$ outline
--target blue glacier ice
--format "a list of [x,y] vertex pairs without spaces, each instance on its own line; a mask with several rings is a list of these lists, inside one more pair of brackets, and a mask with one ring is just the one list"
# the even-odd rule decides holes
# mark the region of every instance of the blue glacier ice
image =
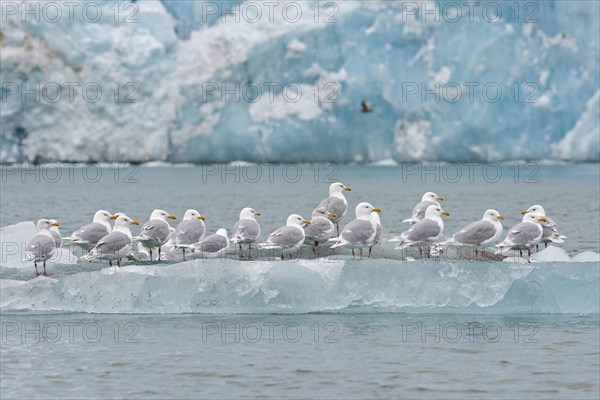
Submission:
[[[114,0],[103,0],[101,20],[94,22],[84,19],[79,8],[72,22],[63,6],[63,17],[52,23],[43,18],[38,22],[3,7],[1,45],[2,115],[0,161],[111,161],[228,162],[234,160],[265,161],[312,161],[369,162],[393,157],[396,161],[447,160],[561,159],[579,161],[598,161],[600,157],[599,97],[600,55],[599,2],[557,1],[503,2],[480,1],[472,13],[464,4],[459,11],[442,2],[356,2],[318,3],[319,14],[315,23],[314,2],[296,2],[302,12],[297,22],[284,17],[280,4],[269,19],[264,2],[212,2],[168,0],[118,4],[120,12],[115,23]],[[214,87],[243,94],[239,101],[218,91],[213,94]],[[369,100],[374,112],[360,113],[360,102]],[[258,5],[263,17],[253,22],[252,5]],[[84,99],[83,85],[96,83]],[[73,82],[74,99],[69,99],[68,82]],[[21,89],[36,89],[41,99]],[[93,103],[97,86],[103,94]],[[291,102],[299,88],[302,92],[297,102]],[[40,1],[40,11],[48,2]]]

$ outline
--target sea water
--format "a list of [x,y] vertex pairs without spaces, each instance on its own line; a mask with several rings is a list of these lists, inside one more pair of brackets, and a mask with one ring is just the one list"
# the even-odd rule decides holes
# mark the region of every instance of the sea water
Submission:
[[[0,398],[259,398],[378,398],[382,397],[439,398],[597,398],[600,394],[600,324],[599,317],[600,267],[597,262],[547,262],[519,264],[502,262],[434,259],[405,261],[383,245],[375,248],[373,259],[353,260],[347,253],[316,260],[287,261],[259,260],[242,262],[230,256],[224,260],[129,264],[120,270],[100,264],[83,263],[50,265],[51,277],[34,277],[33,268],[4,256],[0,270]],[[569,240],[562,246],[571,257],[585,251],[599,252],[599,164],[545,165],[524,162],[512,164],[457,165],[343,166],[328,164],[257,165],[244,163],[185,167],[120,165],[92,166],[61,165],[2,167],[1,227],[45,217],[60,219],[63,236],[89,221],[96,210],[122,211],[144,223],[153,208],[162,208],[180,217],[187,208],[197,208],[205,217],[208,232],[233,225],[242,207],[249,206],[261,211],[262,239],[292,212],[308,217],[332,181],[341,181],[354,189],[346,194],[351,208],[343,222],[351,220],[355,204],[365,200],[381,208],[385,239],[406,228],[402,222],[425,191],[433,191],[447,199],[441,204],[453,214],[445,221],[448,234],[477,218],[488,208],[496,208],[507,217],[505,229],[520,221],[519,210],[541,203]]]

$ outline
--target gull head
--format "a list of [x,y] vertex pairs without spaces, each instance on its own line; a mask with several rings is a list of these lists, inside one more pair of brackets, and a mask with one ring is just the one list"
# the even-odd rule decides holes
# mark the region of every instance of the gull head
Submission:
[[53,226],[60,226],[60,225],[57,220],[45,219],[41,219],[37,221],[36,226],[36,227],[38,231],[51,229],[50,228]]
[[372,215],[370,214],[374,212],[378,213],[381,212],[381,208],[377,208],[370,204],[365,202],[362,202],[357,205],[355,209],[355,214],[357,218]]
[[499,220],[503,220],[505,219],[497,210],[491,209],[487,209],[489,210],[486,210],[483,216],[483,219],[489,220],[495,222]]
[[116,218],[115,222],[115,226],[118,227],[123,227],[129,225],[129,224],[134,225],[139,225],[139,222],[134,220],[126,215],[122,213],[120,213],[120,215]]
[[185,220],[205,220],[205,217],[201,215],[200,214],[197,210],[191,209],[190,209],[186,211],[183,218]]
[[430,205],[427,209],[425,213],[425,218],[429,218],[440,217],[441,215],[450,216],[450,212],[445,211],[439,206],[434,205]]
[[310,221],[306,220],[301,216],[297,214],[291,214],[287,219],[286,226],[295,226],[302,227],[303,224],[308,224],[312,223]]
[[105,210],[100,210],[95,213],[93,218],[93,222],[108,222],[112,219],[116,219],[117,218],[112,216],[114,215]]
[[223,228],[221,228],[216,231],[217,236],[218,235],[223,236],[227,238],[228,237],[227,234],[227,230]]
[[545,216],[546,214],[544,208],[540,205],[534,205],[525,210],[521,211],[521,214],[524,215],[530,213],[532,213],[539,216]]
[[547,222],[548,220],[543,216],[538,215],[533,213],[528,213],[523,216],[522,222],[534,223],[538,224],[541,222]]
[[443,201],[444,199],[444,198],[437,195],[436,193],[432,192],[426,192],[422,197],[422,201]]
[[176,219],[176,216],[170,214],[163,210],[155,209],[152,213],[150,217],[151,221],[153,219],[157,219],[162,220],[166,222],[168,218],[169,219]]
[[332,183],[329,188],[329,192],[330,196],[334,196],[334,195],[342,193],[344,191],[352,191],[352,188],[346,186],[342,183],[340,182],[336,182],[338,183]]
[[312,213],[312,218],[323,217],[328,219],[332,218],[336,218],[338,216],[334,213],[328,213],[326,209],[323,207],[319,207],[315,209],[314,209]]
[[257,216],[261,216],[261,213],[249,207],[246,207],[241,210],[239,217],[239,219],[253,219]]

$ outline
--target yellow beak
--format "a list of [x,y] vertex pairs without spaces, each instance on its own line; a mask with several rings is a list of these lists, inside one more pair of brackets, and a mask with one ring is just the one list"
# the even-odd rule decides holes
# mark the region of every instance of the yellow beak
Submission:
[[442,197],[437,197],[436,200],[440,201],[444,201],[445,199]]
[[112,215],[111,218],[113,220],[115,220],[119,217],[116,215]]
[[505,220],[505,217],[501,215],[499,217],[498,215],[498,220]]
[[538,219],[540,222],[548,222],[548,220],[546,218],[542,217]]
[[201,216],[198,217],[198,219],[204,221],[206,218],[205,217],[201,215]]
[[262,214],[260,212],[256,211],[255,214],[255,216],[259,216]]
[[522,216],[523,215],[524,215],[528,213],[528,211],[526,210],[524,210],[520,212]]
[[61,225],[57,222],[56,223],[52,223],[52,226],[57,226],[57,227]]
[[450,212],[444,211],[441,213],[446,216],[450,216],[451,215]]
[[350,187],[345,187],[344,190],[347,191],[352,191],[352,188]]
[[337,216],[337,214],[335,213],[328,213],[328,216],[332,218],[336,218]]
[[135,220],[130,223],[134,225],[139,225],[140,224],[139,221],[138,221]]
[[302,221],[305,223],[303,224],[307,224],[310,225],[311,223],[311,221],[307,220]]
[[379,213],[380,213],[383,211],[379,208],[374,208],[373,211]]
[[177,219],[175,215],[170,215],[166,218],[170,219],[174,219],[173,220]]

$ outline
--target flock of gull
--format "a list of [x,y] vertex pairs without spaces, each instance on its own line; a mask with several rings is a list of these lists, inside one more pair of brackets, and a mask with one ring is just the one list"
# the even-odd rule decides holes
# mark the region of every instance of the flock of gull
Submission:
[[[256,218],[262,214],[252,208],[245,208],[240,211],[239,219],[233,226],[231,238],[225,228],[218,229],[215,234],[205,235],[205,218],[196,210],[187,210],[181,222],[174,228],[167,222],[177,218],[164,210],[154,210],[138,236],[133,236],[129,226],[140,224],[123,213],[112,213],[102,210],[96,212],[91,223],[80,228],[64,239],[65,245],[81,247],[85,251],[84,260],[107,260],[111,267],[114,260],[120,268],[122,258],[140,259],[138,255],[147,251],[148,259],[153,260],[153,251],[158,251],[157,260],[162,260],[161,250],[180,251],[184,260],[188,257],[219,258],[229,251],[230,243],[238,244],[240,258],[251,258],[252,245],[258,240],[261,230]],[[256,244],[258,249],[276,252],[281,259],[290,258],[304,244],[311,246],[314,254],[318,256],[318,245],[326,245],[331,248],[346,247],[351,248],[353,257],[358,249],[362,259],[364,250],[368,249],[369,258],[373,246],[381,241],[382,227],[379,214],[382,210],[364,201],[355,207],[355,218],[340,231],[339,224],[348,211],[348,203],[343,192],[353,190],[339,182],[331,184],[328,197],[321,201],[308,220],[297,214],[291,214],[287,219],[286,224],[270,234],[265,242]],[[388,241],[397,243],[396,249],[402,250],[414,245],[419,245],[419,253],[423,258],[423,245],[427,257],[444,252],[450,245],[474,247],[477,255],[478,248],[494,245],[501,237],[503,230],[501,222],[504,218],[497,210],[487,209],[481,219],[467,225],[449,238],[444,235],[444,223],[441,217],[451,215],[439,205],[445,199],[432,192],[426,192],[413,210],[411,217],[403,221],[411,226],[399,236]],[[512,227],[504,239],[495,246],[495,254],[502,254],[509,250],[527,250],[530,256],[532,249],[540,243],[562,243],[566,237],[559,234],[556,223],[547,216],[542,206],[535,205],[521,212],[523,216],[522,222]],[[64,243],[58,231],[59,222],[53,219],[40,219],[37,223],[37,233],[27,244],[25,261],[33,261],[38,275],[37,262],[43,262],[43,274],[47,275],[46,262]],[[138,254],[133,256],[131,247],[138,242]],[[243,245],[247,245],[247,253],[245,257]],[[114,227],[109,224],[114,219]]]

